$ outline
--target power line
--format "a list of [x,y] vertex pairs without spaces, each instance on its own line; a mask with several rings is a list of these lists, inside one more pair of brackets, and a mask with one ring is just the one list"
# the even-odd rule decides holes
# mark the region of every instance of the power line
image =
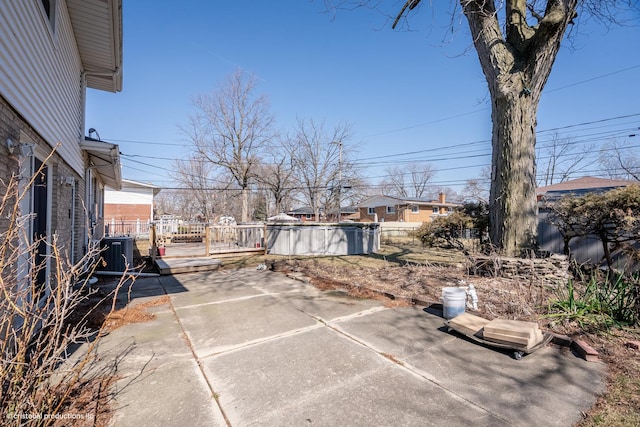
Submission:
[[[362,138],[367,138],[384,135],[411,129],[458,118],[463,117],[480,112],[488,110],[490,108],[487,107],[475,110],[449,116],[422,123],[385,131],[373,134],[363,136]],[[543,93],[551,93],[597,80],[625,72],[635,69],[640,68],[640,63],[626,68],[614,71],[577,82],[569,84],[552,89],[543,91]],[[104,141],[117,142],[124,142],[136,144],[142,144],[168,146],[177,146],[184,147],[188,143],[167,143],[151,141],[125,139],[105,138]]]

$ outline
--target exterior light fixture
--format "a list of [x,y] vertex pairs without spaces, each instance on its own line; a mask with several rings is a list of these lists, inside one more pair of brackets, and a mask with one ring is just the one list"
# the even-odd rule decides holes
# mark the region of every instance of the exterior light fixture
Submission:
[[13,154],[16,148],[18,149],[18,154],[22,156],[31,156],[34,154],[34,150],[35,144],[31,143],[15,143],[10,137],[6,141],[7,148],[10,154]]
[[15,144],[11,138],[7,138],[6,143],[7,148],[9,153],[12,154],[13,154],[15,148]]

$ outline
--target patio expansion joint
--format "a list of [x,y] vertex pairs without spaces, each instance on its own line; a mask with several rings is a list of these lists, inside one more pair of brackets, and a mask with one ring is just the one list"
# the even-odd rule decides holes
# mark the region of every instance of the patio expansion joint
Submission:
[[[224,421],[228,427],[232,427],[230,421],[219,400],[218,395],[206,373],[202,361],[198,356],[194,348],[193,344],[181,319],[177,312],[176,308],[173,303],[173,299],[169,298],[169,304],[174,317],[180,327],[184,340],[190,351],[191,355],[197,366],[199,372],[209,391],[211,397],[216,403],[217,408],[220,412],[219,415]],[[163,284],[162,287],[165,295],[169,295],[169,294]]]
[[[345,320],[341,318],[340,322],[336,322],[332,321],[325,324],[326,327],[344,338],[350,340],[359,345],[374,353],[396,367],[408,373],[422,381],[428,382],[441,389],[451,397],[467,405],[472,406],[508,424],[512,422],[494,411],[463,396],[441,383],[438,379],[428,372],[420,369],[393,355],[376,348],[375,346],[349,333],[340,327],[339,323]],[[454,338],[453,342],[459,338]]]
[[[385,310],[385,307],[375,307],[365,310],[349,315],[327,320],[309,313],[297,308],[295,309],[313,319],[316,323],[306,327],[299,328],[281,333],[244,342],[240,344],[226,346],[216,349],[216,351],[200,356],[200,359],[204,359],[238,351],[255,346],[294,336],[301,334],[324,327],[327,327],[329,322],[339,322]],[[269,294],[272,296],[276,294]]]
[[219,347],[215,352],[200,356],[201,361],[203,359],[214,357],[225,354],[233,353],[239,351],[264,344],[291,337],[324,327],[324,323],[320,322],[313,325],[270,336],[244,342],[239,344]]
[[257,298],[270,297],[276,297],[281,294],[284,294],[300,292],[299,290],[295,290],[291,291],[274,293],[268,293],[266,292],[258,294],[250,295],[239,297],[207,302],[176,307],[176,310],[181,310],[221,304],[232,302],[244,301]]

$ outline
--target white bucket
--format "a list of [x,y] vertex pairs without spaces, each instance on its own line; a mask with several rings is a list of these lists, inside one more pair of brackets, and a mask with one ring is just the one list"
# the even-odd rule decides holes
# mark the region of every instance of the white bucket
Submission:
[[464,288],[452,287],[445,287],[442,291],[443,317],[447,319],[451,319],[465,312],[465,308],[467,296]]

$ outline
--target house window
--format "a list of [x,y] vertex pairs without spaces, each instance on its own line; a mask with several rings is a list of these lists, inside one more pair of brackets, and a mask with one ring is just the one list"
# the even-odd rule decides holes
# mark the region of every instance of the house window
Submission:
[[311,220],[313,216],[312,214],[306,214],[305,217],[307,220]]
[[432,213],[433,212],[434,214],[438,214],[439,212],[439,208],[437,207],[433,207]]
[[58,0],[41,0],[42,7],[45,15],[46,20],[48,21],[49,27],[53,34],[55,29],[56,7]]
[[413,206],[411,206],[411,213],[414,214],[418,214],[419,212],[419,206],[415,205]]
[[389,214],[394,214],[396,212],[395,207],[396,206],[387,206],[386,209],[386,213]]
[[368,210],[368,215],[374,215],[375,213],[375,207],[369,207]]

